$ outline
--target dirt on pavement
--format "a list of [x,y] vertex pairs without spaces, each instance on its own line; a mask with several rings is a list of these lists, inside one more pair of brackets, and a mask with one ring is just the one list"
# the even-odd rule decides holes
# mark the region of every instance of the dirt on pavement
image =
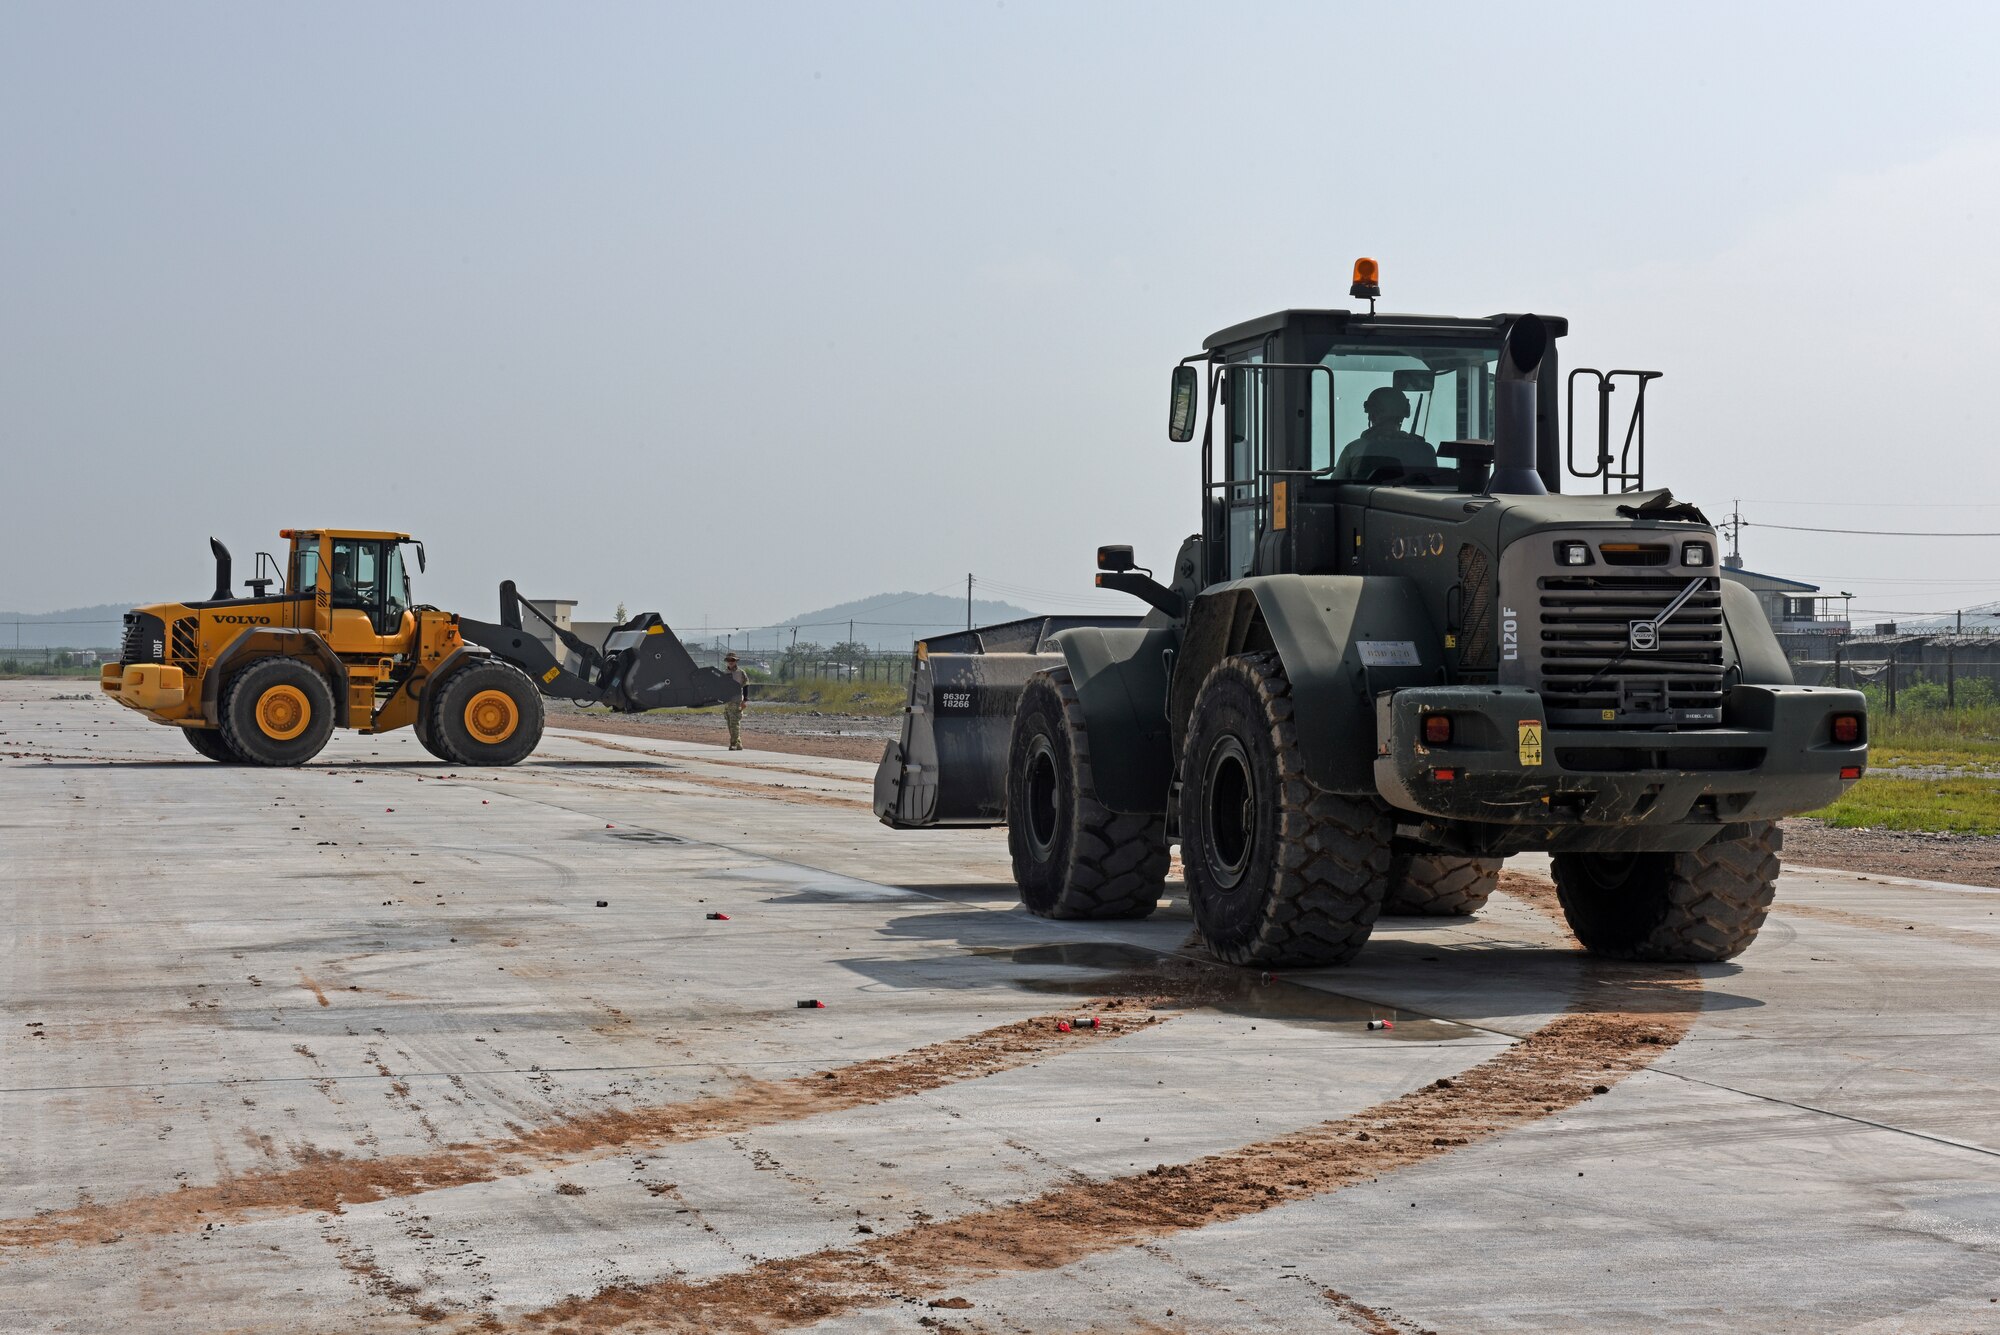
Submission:
[[950,1292],[958,1284],[1002,1274],[1058,1269],[1084,1256],[1229,1221],[1362,1182],[1572,1108],[1647,1066],[1681,1040],[1701,1008],[1700,981],[1691,968],[1619,965],[1593,961],[1568,1013],[1542,1026],[1487,1062],[1343,1118],[1201,1158],[1102,1180],[1075,1181],[1031,1197],[801,1256],[771,1258],[711,1279],[613,1285],[526,1315],[516,1328],[590,1333],[624,1328],[752,1335]]

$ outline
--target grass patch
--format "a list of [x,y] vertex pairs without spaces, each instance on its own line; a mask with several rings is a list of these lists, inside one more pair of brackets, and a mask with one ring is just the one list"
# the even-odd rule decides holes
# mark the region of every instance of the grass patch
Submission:
[[2000,781],[1974,778],[1934,780],[1871,776],[1856,783],[1847,793],[1826,808],[1806,814],[1837,828],[1865,828],[1984,835],[2000,835]]
[[1870,709],[1871,766],[1926,765],[1961,767],[2000,766],[2000,707],[1953,709],[1901,709],[1893,716],[1877,706]]

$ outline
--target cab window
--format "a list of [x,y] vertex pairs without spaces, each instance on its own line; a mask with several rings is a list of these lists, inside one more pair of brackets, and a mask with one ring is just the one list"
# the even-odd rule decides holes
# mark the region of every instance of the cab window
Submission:
[[379,636],[394,634],[410,601],[398,544],[390,541],[337,538],[331,542],[331,607],[366,612]]
[[1496,347],[1417,342],[1404,345],[1372,340],[1334,346],[1322,360],[1332,374],[1312,376],[1312,468],[1333,471],[1335,476],[1364,477],[1392,467],[1413,481],[1440,467],[1435,447],[1451,440],[1491,438],[1492,390],[1499,355]]
[[317,588],[320,563],[320,553],[317,541],[297,548],[294,553],[294,564],[289,592],[296,594],[308,594]]

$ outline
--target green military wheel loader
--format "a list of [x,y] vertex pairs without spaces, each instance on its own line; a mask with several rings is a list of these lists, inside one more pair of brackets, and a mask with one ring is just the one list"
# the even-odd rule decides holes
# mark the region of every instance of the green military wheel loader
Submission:
[[[1364,260],[1351,290],[1369,310],[1287,310],[1221,330],[1172,372],[1169,438],[1186,444],[1201,426],[1200,527],[1161,576],[1137,566],[1129,546],[1099,548],[1097,585],[1135,595],[1148,609],[1134,618],[1038,618],[933,638],[917,646],[906,725],[876,774],[874,811],[895,829],[1004,826],[1025,907],[1056,919],[1143,917],[1156,907],[1177,842],[1192,914],[1210,950],[1228,962],[1277,968],[1340,964],[1362,947],[1380,913],[1466,915],[1483,905],[1508,854],[1548,851],[1567,921],[1589,951],[1618,958],[1715,962],[1745,950],[1765,919],[1779,870],[1780,818],[1827,804],[1864,772],[1868,721],[1859,692],[1797,685],[1754,595],[1721,575],[1715,529],[1696,507],[1645,484],[1644,392],[1658,372],[1557,370],[1564,320],[1527,314],[1456,318],[1375,313],[1376,270]],[[1561,494],[1566,472],[1587,490]]]

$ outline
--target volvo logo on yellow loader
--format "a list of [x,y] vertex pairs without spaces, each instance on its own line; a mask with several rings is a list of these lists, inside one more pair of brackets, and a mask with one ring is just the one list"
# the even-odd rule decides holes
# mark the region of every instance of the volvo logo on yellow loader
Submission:
[[253,625],[267,625],[272,624],[270,616],[220,615],[215,618],[220,624]]

